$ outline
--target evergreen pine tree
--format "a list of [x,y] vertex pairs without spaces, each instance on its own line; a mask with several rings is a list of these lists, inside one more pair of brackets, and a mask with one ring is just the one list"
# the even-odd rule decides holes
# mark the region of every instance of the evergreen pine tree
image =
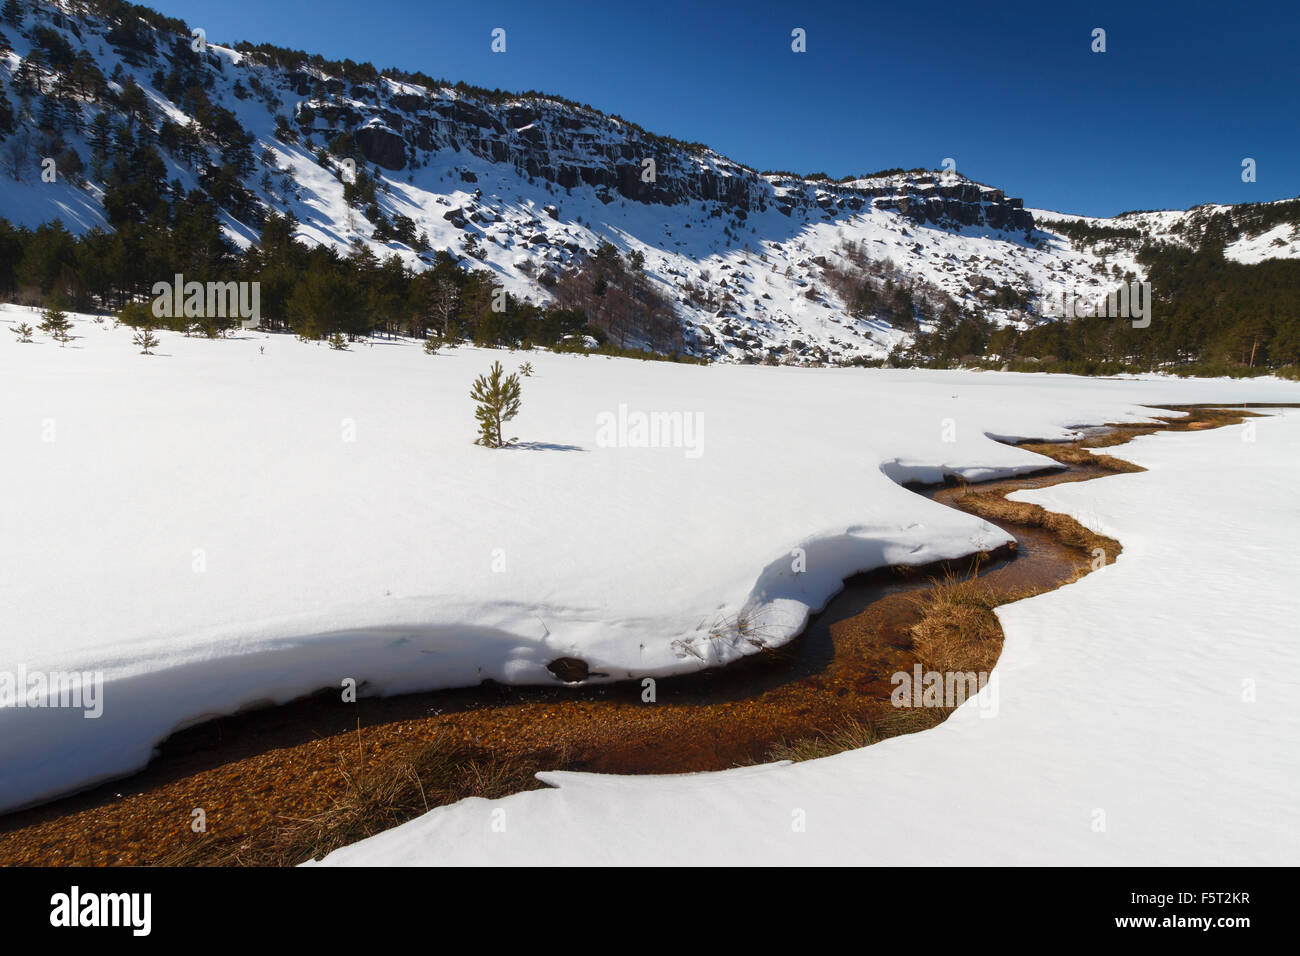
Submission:
[[17,336],[20,343],[30,343],[32,340],[33,329],[28,323],[23,322],[10,330]]
[[471,392],[471,398],[478,404],[474,414],[479,425],[480,434],[475,443],[491,448],[501,448],[517,439],[512,438],[507,441],[503,438],[502,425],[516,416],[520,407],[521,395],[520,383],[517,375],[513,374],[503,377],[503,370],[499,361],[494,363],[488,376],[479,376],[474,383]]
[[139,329],[132,340],[133,344],[141,348],[141,354],[148,355],[152,355],[152,349],[157,347],[160,343],[158,338],[154,335],[151,327],[147,325]]
[[102,175],[103,166],[107,161],[112,143],[112,130],[111,121],[105,113],[101,111],[94,116],[87,133],[87,140],[91,148],[92,158],[97,177]]
[[60,176],[75,184],[80,182],[84,167],[79,154],[70,145],[60,153],[56,160],[56,166]]
[[42,312],[41,330],[63,345],[71,338],[69,334],[72,324],[68,319],[62,308],[64,302],[62,293],[55,289],[46,298],[46,307]]
[[15,119],[11,105],[3,89],[4,88],[0,88],[0,138],[13,131],[16,127]]
[[124,324],[134,328],[152,328],[152,315],[148,306],[138,302],[127,302],[116,316],[118,324]]
[[57,132],[62,129],[62,116],[57,98],[52,94],[41,97],[38,115],[38,127],[43,130]]

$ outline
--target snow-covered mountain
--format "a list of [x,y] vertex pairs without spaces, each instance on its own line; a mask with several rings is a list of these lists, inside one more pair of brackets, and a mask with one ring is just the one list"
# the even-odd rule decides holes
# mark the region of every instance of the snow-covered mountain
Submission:
[[[842,182],[783,173],[760,173],[702,146],[653,134],[619,117],[548,95],[491,92],[275,48],[198,42],[185,24],[127,4],[6,0],[0,76],[13,118],[0,146],[0,216],[30,228],[58,216],[73,231],[110,227],[94,155],[105,150],[105,130],[120,122],[155,134],[170,184],[219,196],[228,238],[243,248],[256,240],[266,211],[292,212],[300,238],[346,250],[360,245],[419,269],[444,249],[520,297],[546,303],[559,277],[608,240],[637,262],[680,319],[689,351],[723,360],[813,362],[882,356],[946,307],[1024,326],[1038,320],[1047,297],[1100,295],[1142,271],[1134,255],[1143,238],[1192,242],[1210,226],[1239,225],[1224,253],[1240,261],[1300,256],[1300,214],[1289,204],[1279,220],[1232,216],[1233,206],[1134,214],[1103,220],[1025,209],[1020,200],[951,172],[896,170]],[[57,183],[43,176],[45,157],[55,159]]]

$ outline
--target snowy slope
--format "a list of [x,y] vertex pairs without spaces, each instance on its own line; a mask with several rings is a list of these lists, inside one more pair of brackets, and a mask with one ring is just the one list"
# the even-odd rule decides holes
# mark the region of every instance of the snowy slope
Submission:
[[[1211,432],[1156,434],[1111,451],[1151,470],[1015,495],[1070,514],[1124,542],[1120,560],[1071,586],[998,609],[1008,638],[997,671],[995,717],[984,699],[972,700],[936,729],[813,762],[677,777],[614,777],[567,773],[542,775],[554,788],[495,801],[465,800],[326,857],[327,865],[551,864],[1160,865],[1295,865],[1300,859],[1300,716],[1293,705],[1300,688],[1296,586],[1300,565],[1294,545],[1300,517],[1291,487],[1300,435],[1300,413],[1288,411],[1256,424],[1253,442],[1241,426]],[[798,812],[807,820],[805,833],[792,828]]]
[[1244,263],[1255,263],[1271,259],[1287,259],[1300,258],[1300,227],[1292,223],[1283,223],[1255,236],[1244,236],[1231,244],[1225,250],[1225,256],[1234,261]]
[[[282,700],[353,677],[375,694],[494,680],[552,682],[546,663],[576,655],[614,677],[692,670],[754,651],[725,626],[741,610],[759,616],[771,644],[790,638],[851,572],[892,563],[922,563],[998,545],[1004,533],[906,491],[896,482],[955,474],[976,479],[1041,467],[1044,459],[985,437],[1062,437],[1079,424],[1143,419],[1138,403],[1222,400],[1297,401],[1300,386],[1278,381],[1089,380],[1055,376],[677,365],[566,355],[461,349],[430,357],[414,342],[377,343],[341,353],[281,335],[207,341],[164,332],[157,356],[138,355],[128,330],[75,315],[72,344],[19,343],[7,327],[36,313],[0,306],[0,446],[7,450],[0,476],[0,606],[6,610],[0,669],[103,671],[106,709],[98,720],[67,710],[0,710],[0,807],[8,807],[141,766],[156,743],[181,724],[257,701]],[[469,384],[496,359],[514,369],[527,357],[538,373],[524,381],[524,409],[510,431],[524,443],[506,452],[475,447]],[[621,411],[689,415],[692,430],[658,448],[608,442],[601,418]],[[792,573],[794,548],[807,553],[807,572]]]
[[1061,224],[1084,224],[1092,227],[1137,230],[1142,237],[1139,241],[1107,239],[1073,244],[1078,252],[1142,276],[1144,271],[1134,256],[1139,244],[1146,241],[1194,247],[1203,240],[1207,229],[1215,218],[1231,222],[1231,234],[1223,249],[1224,257],[1232,261],[1250,264],[1272,259],[1300,259],[1300,211],[1291,210],[1289,220],[1273,225],[1262,225],[1257,221],[1260,215],[1291,207],[1296,200],[1280,200],[1272,202],[1239,205],[1205,204],[1186,210],[1164,210],[1126,213],[1110,218],[1088,217],[1031,208],[1037,226],[1044,231],[1059,234]]

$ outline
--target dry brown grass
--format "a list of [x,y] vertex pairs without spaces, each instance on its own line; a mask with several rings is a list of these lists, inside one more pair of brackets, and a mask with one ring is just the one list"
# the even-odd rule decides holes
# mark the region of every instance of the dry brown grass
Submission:
[[1009,501],[999,493],[968,492],[960,497],[961,509],[993,522],[1016,524],[1044,528],[1052,532],[1066,545],[1095,556],[1099,550],[1105,553],[1106,564],[1114,561],[1122,550],[1119,542],[1112,538],[1091,531],[1068,515],[1049,511],[1036,504]]
[[[912,627],[911,636],[916,657],[927,669],[944,672],[990,672],[999,657],[1004,635],[992,609],[1020,596],[997,591],[978,578],[950,571],[914,598],[921,617]],[[799,761],[815,759],[872,745],[887,738],[929,729],[945,721],[952,707],[904,707],[871,721],[848,720],[827,731],[778,743],[767,752],[766,759]]]
[[924,731],[940,725],[955,708],[927,706],[929,707],[902,707],[874,722],[881,739]]
[[1070,445],[1046,443],[1025,443],[1019,447],[1054,459],[1064,464],[1086,467],[1096,467],[1109,472],[1118,473],[1130,473],[1144,471],[1142,467],[1125,460],[1102,454],[1096,454],[1089,450],[1092,446],[1085,444]]
[[948,573],[943,579],[915,598],[921,612],[921,618],[911,629],[913,648],[918,659],[929,669],[944,672],[990,672],[999,657],[1003,638],[1001,627],[993,611],[999,605],[1015,598],[998,592],[977,578]]
[[768,751],[767,759],[773,761],[780,760],[803,761],[837,754],[848,750],[859,749],[878,742],[882,738],[875,724],[850,718],[832,730],[811,736],[779,742]]
[[193,866],[212,865],[288,866],[323,857],[330,852],[406,822],[436,806],[449,804],[468,797],[496,798],[541,786],[534,774],[544,767],[532,760],[497,757],[487,753],[447,750],[440,741],[422,742],[409,751],[368,765],[361,756],[357,767],[338,769],[346,784],[344,792],[327,811],[301,818],[282,816],[268,833],[256,833],[256,839],[223,838],[215,835],[196,834],[180,849],[154,862],[159,865]]
[[1187,412],[1184,417],[1153,416],[1157,420],[1155,424],[1141,425],[1114,423],[1107,425],[1113,430],[1105,434],[1092,436],[1078,443],[1081,448],[1102,448],[1126,443],[1138,436],[1159,431],[1178,431],[1211,429],[1241,423],[1246,418],[1259,417],[1258,413],[1237,409],[1170,405],[1164,406],[1165,410]]
[[950,707],[914,707],[904,708],[869,721],[850,718],[830,730],[802,737],[781,741],[767,751],[764,761],[789,760],[795,762],[816,759],[870,746],[888,738],[928,730],[943,722],[952,711]]

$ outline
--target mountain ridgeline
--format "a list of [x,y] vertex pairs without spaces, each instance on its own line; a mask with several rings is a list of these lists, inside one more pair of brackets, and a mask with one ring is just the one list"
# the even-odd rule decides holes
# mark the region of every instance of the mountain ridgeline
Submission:
[[[158,316],[149,306],[159,281],[257,282],[262,328],[313,338],[400,334],[492,345],[533,345],[690,359],[793,364],[960,364],[1089,371],[1157,368],[1254,374],[1299,363],[1300,201],[1196,208],[1185,213],[1134,213],[1103,220],[1027,210],[1020,200],[949,170],[897,169],[842,179],[751,169],[704,146],[653,133],[624,118],[549,94],[504,92],[263,44],[217,45],[184,22],[120,0],[2,0],[0,21],[0,296],[16,302],[115,313],[125,321],[220,337],[239,323],[227,315]],[[1054,318],[1047,305],[1065,292],[1094,298],[1143,279],[1153,286],[1155,322],[1146,330],[1110,320]]]

